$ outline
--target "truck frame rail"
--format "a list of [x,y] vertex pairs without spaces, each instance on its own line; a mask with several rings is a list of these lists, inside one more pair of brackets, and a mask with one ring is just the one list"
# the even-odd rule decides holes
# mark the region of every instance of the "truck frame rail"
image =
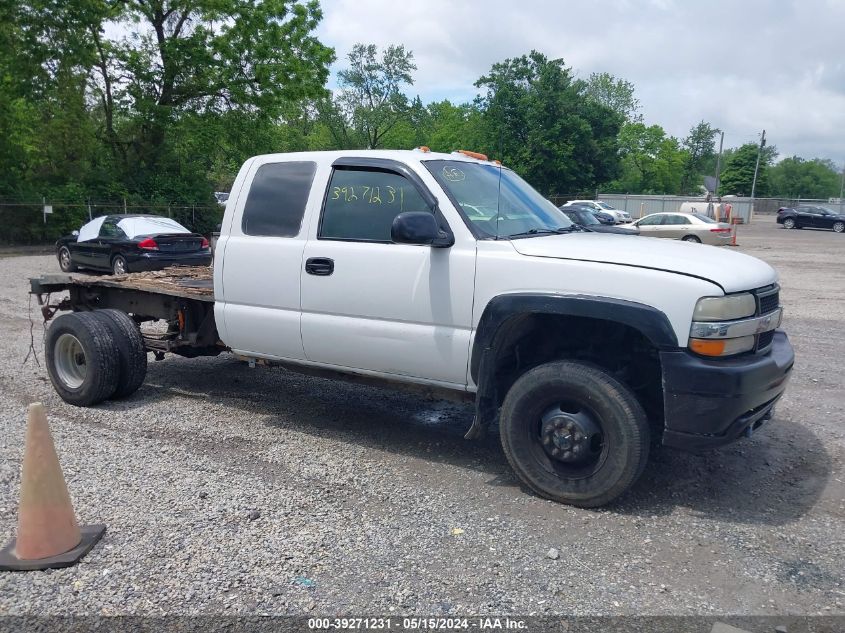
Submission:
[[[110,308],[118,309],[130,315],[139,326],[144,322],[163,321],[167,323],[166,331],[141,328],[146,348],[160,358],[166,351],[188,357],[216,355],[228,348],[219,340],[214,315],[214,294],[211,267],[182,267],[176,266],[157,271],[108,276],[52,274],[30,279],[31,294],[35,295],[45,321],[49,321],[59,310],[86,311]],[[52,295],[64,292],[68,293],[54,303]]]

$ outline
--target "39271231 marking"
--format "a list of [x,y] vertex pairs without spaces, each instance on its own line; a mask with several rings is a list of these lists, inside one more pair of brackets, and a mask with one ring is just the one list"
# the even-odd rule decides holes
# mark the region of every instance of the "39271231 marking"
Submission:
[[309,618],[307,623],[308,629],[313,630],[391,630],[393,623],[390,618],[370,617],[350,617],[348,618]]

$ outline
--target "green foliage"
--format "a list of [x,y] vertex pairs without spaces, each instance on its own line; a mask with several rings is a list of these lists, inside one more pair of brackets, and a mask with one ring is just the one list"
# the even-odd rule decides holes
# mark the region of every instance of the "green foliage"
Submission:
[[688,136],[684,139],[682,147],[685,153],[680,189],[680,194],[698,194],[703,182],[704,169],[710,165],[715,154],[715,135],[721,131],[702,121],[691,128]]
[[481,150],[490,155],[498,157],[506,164],[527,177],[538,190],[547,194],[592,189],[596,184],[606,182],[616,175],[619,166],[617,137],[623,117],[586,96],[584,83],[574,81],[572,72],[561,59],[551,60],[535,50],[528,55],[494,64],[489,73],[478,80],[475,86],[487,89],[476,105],[482,112],[480,124]]
[[805,160],[796,156],[782,160],[768,170],[770,182],[770,191],[772,195],[781,197],[796,198],[822,199],[839,196],[841,185],[841,173],[832,161],[819,159]]
[[609,108],[624,118],[627,122],[641,122],[640,103],[634,96],[634,85],[626,80],[618,78],[607,72],[592,73],[588,79],[585,92],[588,97]]
[[[702,120],[681,143],[657,125],[644,125],[632,84],[608,73],[594,73],[583,82],[560,60],[535,52],[497,63],[475,84],[483,93],[471,103],[423,102],[406,94],[416,69],[412,52],[400,46],[355,45],[338,75],[339,90],[332,94],[325,87],[334,53],[313,36],[322,13],[314,0],[29,0],[25,2],[0,2],[0,199],[35,203],[24,207],[0,207],[0,241],[44,242],[88,220],[88,201],[94,201],[93,215],[119,211],[123,200],[135,211],[168,213],[191,228],[206,231],[215,227],[222,211],[213,201],[212,191],[229,190],[239,167],[248,156],[274,152],[360,148],[410,148],[427,144],[433,151],[477,150],[504,161],[545,194],[592,191],[597,185],[631,193],[697,192],[703,175],[715,171],[715,128]],[[773,194],[824,198],[838,194],[838,172],[829,161],[789,158],[774,166],[775,147],[765,147],[757,195],[765,195],[769,178]],[[725,151],[722,192],[749,193],[756,145]],[[45,226],[40,203],[42,196],[55,206]],[[121,38],[108,37],[106,24],[118,25]],[[108,200],[118,207],[96,206]]]
[[675,192],[681,179],[685,157],[681,150],[677,139],[667,135],[663,128],[657,125],[647,126],[640,122],[624,124],[619,134],[620,155],[622,163],[622,172],[619,178],[611,183],[608,188],[614,191],[643,194],[663,194]]
[[[325,85],[334,53],[312,35],[322,15],[317,3],[288,0],[77,0],[31,0],[26,3],[0,3],[0,197],[31,201],[47,197],[57,208],[45,232],[39,206],[4,212],[5,227],[27,239],[46,239],[88,217],[82,204],[88,199],[143,201],[162,205],[200,202],[212,209],[207,222],[190,217],[190,223],[213,225],[218,210],[211,195],[215,187],[230,185],[234,173],[246,157],[261,152],[307,149],[317,137],[310,103],[326,95]],[[109,40],[104,27],[107,22],[117,24],[129,36]]]
[[[721,178],[719,195],[730,195],[747,196],[751,195],[752,187],[759,149],[758,144],[750,143],[740,147],[728,157]],[[769,193],[768,163],[770,158],[764,153],[761,157],[755,192],[756,197],[766,197]]]
[[341,147],[365,147],[373,149],[383,146],[387,135],[400,123],[413,123],[413,117],[423,109],[417,99],[412,105],[402,90],[403,86],[413,84],[412,71],[416,70],[412,53],[400,45],[387,46],[379,59],[377,46],[373,45],[356,44],[348,55],[349,67],[338,72],[338,82],[340,90],[334,99],[321,102],[322,119],[330,128]]

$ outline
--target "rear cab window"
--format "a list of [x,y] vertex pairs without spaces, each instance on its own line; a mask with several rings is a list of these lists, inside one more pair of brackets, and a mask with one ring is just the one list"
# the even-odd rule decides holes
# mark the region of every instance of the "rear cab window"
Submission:
[[247,236],[295,237],[299,234],[316,169],[316,163],[306,161],[267,163],[259,166],[253,178],[245,204],[241,224],[242,232]]

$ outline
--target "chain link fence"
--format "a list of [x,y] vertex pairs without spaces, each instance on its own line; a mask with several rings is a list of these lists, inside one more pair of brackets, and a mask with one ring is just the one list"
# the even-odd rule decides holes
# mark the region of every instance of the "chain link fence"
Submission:
[[98,202],[82,203],[45,200],[41,202],[0,200],[0,246],[20,246],[43,245],[53,242],[59,237],[78,229],[89,220],[105,215],[138,214],[163,216],[172,218],[190,230],[208,236],[216,230],[221,221],[224,209],[222,205],[179,203],[173,204],[110,202]]

